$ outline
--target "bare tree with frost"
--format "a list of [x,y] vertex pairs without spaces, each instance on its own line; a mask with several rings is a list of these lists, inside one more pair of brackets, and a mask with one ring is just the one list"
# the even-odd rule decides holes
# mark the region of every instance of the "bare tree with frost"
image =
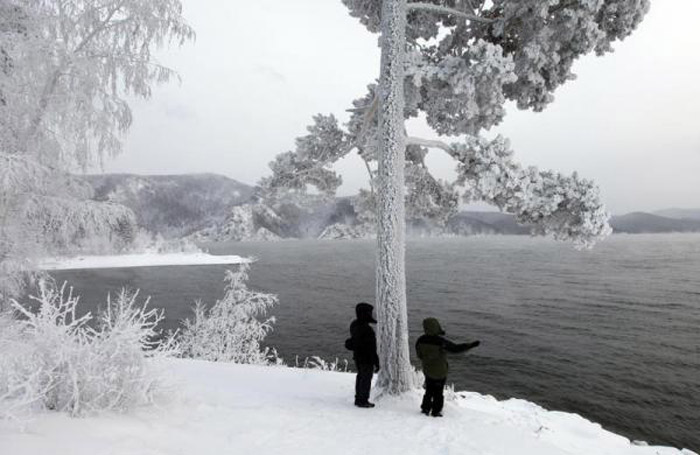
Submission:
[[[465,202],[484,201],[515,215],[518,221],[533,226],[533,233],[549,235],[584,247],[609,234],[608,216],[595,185],[577,175],[567,176],[517,164],[507,140],[500,136],[490,140],[482,134],[501,122],[506,112],[505,103],[512,100],[521,109],[543,110],[553,99],[554,90],[573,78],[572,65],[579,57],[592,52],[601,55],[612,51],[612,43],[630,35],[648,11],[650,0],[341,0],[371,33],[380,33],[381,71],[378,83],[369,85],[367,94],[353,102],[349,121],[342,127],[333,115],[317,115],[307,135],[297,140],[296,150],[280,155],[271,165],[274,174],[262,183],[269,188],[313,186],[332,195],[342,182],[331,165],[355,150],[365,163],[371,188],[361,194],[362,205],[375,209],[378,232],[377,292],[381,370],[378,384],[391,394],[409,389],[412,376],[409,360],[404,263],[404,225],[406,217],[432,216],[443,218],[456,210],[460,196]],[[432,150],[444,152],[457,161],[458,180],[444,183],[431,176],[424,157]],[[460,142],[415,137],[406,132],[405,119],[422,116],[439,136],[464,136]]]
[[194,33],[181,16],[180,0],[3,0],[0,4],[0,307],[19,292],[36,255],[69,249],[76,241],[98,235],[108,236],[115,232],[127,232],[134,223],[134,214],[123,206],[86,201],[91,188],[68,173],[86,169],[119,152],[122,144],[122,136],[133,121],[127,97],[149,98],[154,84],[168,82],[175,74],[156,62],[151,53],[154,48],[173,42],[180,45],[194,37]]

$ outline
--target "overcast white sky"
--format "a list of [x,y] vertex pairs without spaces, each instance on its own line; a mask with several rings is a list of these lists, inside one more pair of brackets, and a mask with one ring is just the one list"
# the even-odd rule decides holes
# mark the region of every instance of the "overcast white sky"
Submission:
[[[135,122],[126,140],[125,153],[106,165],[106,171],[157,174],[215,172],[252,184],[269,172],[267,165],[278,153],[293,149],[295,137],[302,135],[315,113],[334,113],[344,120],[349,101],[363,94],[365,85],[377,77],[379,54],[376,35],[371,35],[347,13],[340,0],[183,0],[186,17],[199,34],[196,43],[158,54],[161,61],[179,71],[183,83],[157,88],[151,101],[134,103]],[[491,132],[508,136],[521,163],[566,172],[575,171],[598,182],[609,209],[616,213],[672,207],[700,208],[700,0],[655,0],[647,18],[635,34],[616,46],[617,51],[602,58],[587,56],[574,67],[579,77],[557,92],[555,101],[543,114],[511,109],[506,121]],[[339,165],[345,181],[340,193],[349,195],[366,184],[365,172],[353,156]],[[449,177],[455,165],[436,151],[429,163],[438,176]],[[429,137],[429,129],[420,123],[411,123],[409,133]]]

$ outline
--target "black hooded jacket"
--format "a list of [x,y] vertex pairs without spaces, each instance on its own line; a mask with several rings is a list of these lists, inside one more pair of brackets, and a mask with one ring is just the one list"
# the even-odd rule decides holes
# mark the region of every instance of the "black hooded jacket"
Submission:
[[353,353],[353,358],[358,364],[378,366],[379,362],[377,351],[377,346],[375,332],[369,323],[376,323],[376,321],[372,316],[373,305],[365,303],[361,303],[356,306],[356,314],[357,318],[351,323],[350,328],[351,341]]

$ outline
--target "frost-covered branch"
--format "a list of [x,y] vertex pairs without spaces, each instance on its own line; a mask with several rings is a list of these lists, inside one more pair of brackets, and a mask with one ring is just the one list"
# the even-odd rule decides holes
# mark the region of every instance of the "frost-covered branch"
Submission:
[[378,110],[379,104],[379,97],[375,94],[373,101],[367,109],[365,113],[362,128],[359,137],[362,142],[366,141],[368,131],[370,126],[375,119]]
[[330,167],[335,162],[350,153],[354,145],[347,141],[346,135],[339,126],[336,118],[332,115],[327,116],[319,114],[313,118],[314,124],[307,127],[308,134],[296,139],[296,150],[278,155],[274,161],[269,163],[274,175],[261,181],[261,186],[268,190],[283,189],[305,190],[307,185],[315,186],[320,192],[329,196],[334,195],[342,180]]
[[440,149],[446,152],[452,156],[454,152],[453,148],[448,144],[442,141],[436,140],[430,140],[417,137],[413,136],[409,136],[407,139],[407,144],[421,146],[431,148],[435,148]]
[[107,238],[112,235],[118,235],[121,229],[135,230],[137,225],[135,216],[131,209],[118,204],[49,196],[31,195],[27,200],[21,213],[26,227],[42,234],[40,240],[45,247],[46,251],[52,252],[59,251],[72,245],[77,246],[84,240],[88,241]]
[[608,223],[610,216],[601,200],[598,187],[592,182],[581,178],[575,173],[570,177],[549,171],[540,171],[533,167],[524,168],[514,161],[508,140],[499,136],[492,141],[481,138],[468,138],[464,144],[453,144],[453,156],[459,161],[457,185],[465,186],[464,198],[467,202],[483,201],[496,206],[503,211],[515,215],[519,223],[531,225],[533,234],[550,235],[559,240],[572,241],[578,247],[590,247],[613,232]]
[[407,11],[423,11],[449,15],[472,21],[486,23],[490,23],[494,21],[491,19],[485,18],[472,14],[442,5],[420,2],[409,2],[407,6]]
[[591,181],[579,178],[576,173],[569,177],[549,171],[540,171],[533,167],[523,168],[513,160],[513,153],[507,140],[499,136],[493,142],[482,138],[469,137],[464,144],[448,144],[438,140],[429,140],[413,137],[407,138],[410,144],[443,150],[459,162],[457,184],[466,187],[464,196],[465,202],[485,202],[496,206],[504,212],[515,214],[518,222],[533,226],[533,234],[551,235],[557,239],[571,241],[578,247],[590,247],[612,232],[608,222],[610,216],[600,199],[599,190]]
[[361,158],[365,166],[367,172],[370,186],[370,190],[373,195],[375,191],[374,185],[374,181],[375,177],[374,173],[371,168],[369,160],[367,159],[363,156],[361,156]]

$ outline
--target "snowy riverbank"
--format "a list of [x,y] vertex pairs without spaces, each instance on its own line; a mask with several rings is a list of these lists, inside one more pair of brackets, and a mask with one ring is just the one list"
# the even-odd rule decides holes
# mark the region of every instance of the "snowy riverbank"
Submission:
[[355,375],[278,367],[259,367],[186,360],[168,360],[164,368],[173,385],[166,404],[144,408],[126,415],[109,414],[96,417],[73,419],[61,414],[46,412],[29,424],[25,432],[0,427],[0,446],[2,454],[23,455],[51,454],[56,455],[145,455],[250,453],[261,454],[343,454],[372,453],[409,455],[446,454],[541,455],[568,454],[692,455],[692,451],[634,445],[627,439],[609,432],[577,415],[547,411],[536,405],[522,400],[500,401],[474,393],[460,393],[458,399],[447,402],[444,419],[426,417],[418,412],[419,391],[400,397],[377,400],[377,408],[370,410],[356,408],[351,404]]
[[202,252],[192,253],[151,253],[116,255],[100,256],[79,256],[67,258],[47,258],[39,261],[38,267],[44,271],[116,268],[175,266],[212,265],[225,265],[246,263],[252,260],[234,255],[213,255]]

